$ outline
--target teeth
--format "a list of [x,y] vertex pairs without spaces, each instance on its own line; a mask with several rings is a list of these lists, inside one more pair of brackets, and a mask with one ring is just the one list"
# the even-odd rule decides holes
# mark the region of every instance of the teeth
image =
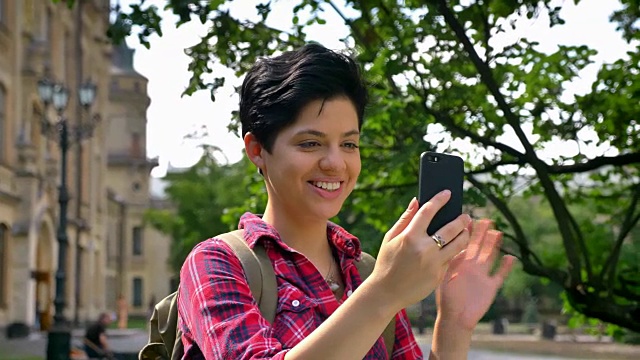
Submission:
[[338,189],[340,186],[340,182],[325,182],[322,181],[318,182],[313,182],[313,185],[320,188],[330,191],[334,191]]

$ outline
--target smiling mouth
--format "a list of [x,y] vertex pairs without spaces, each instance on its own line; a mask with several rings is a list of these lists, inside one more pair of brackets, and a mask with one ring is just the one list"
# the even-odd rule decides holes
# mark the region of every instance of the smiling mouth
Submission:
[[330,192],[338,190],[340,188],[341,182],[332,182],[316,181],[312,181],[311,184],[316,187]]

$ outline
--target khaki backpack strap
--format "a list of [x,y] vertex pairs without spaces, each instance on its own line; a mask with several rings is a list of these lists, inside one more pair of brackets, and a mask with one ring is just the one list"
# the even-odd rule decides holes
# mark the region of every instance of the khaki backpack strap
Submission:
[[[363,282],[370,274],[371,274],[374,268],[376,259],[367,253],[362,252],[360,261],[354,261]],[[396,321],[395,316],[390,322],[385,329],[382,334],[386,348],[387,348],[388,358],[391,359],[393,351],[395,340],[395,333]]]
[[149,340],[139,353],[139,360],[149,360],[166,359],[177,360],[181,359],[184,350],[181,338],[182,333],[177,325],[178,321],[178,312],[177,305],[178,293],[174,292],[166,297],[155,305],[153,313],[149,321]]
[[236,230],[234,231],[216,236],[230,246],[242,264],[252,295],[258,304],[263,317],[272,324],[275,318],[277,303],[277,285],[276,278],[272,263],[268,256],[264,247],[258,242],[252,251],[244,239],[244,230]]

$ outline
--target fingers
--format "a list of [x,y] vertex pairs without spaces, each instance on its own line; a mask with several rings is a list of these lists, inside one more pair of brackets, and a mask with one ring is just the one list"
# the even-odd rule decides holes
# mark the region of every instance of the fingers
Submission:
[[500,287],[511,271],[516,261],[516,257],[509,255],[505,255],[502,260],[500,267],[493,276],[493,280],[495,281],[496,288]]
[[445,205],[450,198],[451,194],[449,190],[444,190],[436,195],[427,202],[419,209],[407,228],[407,231],[413,234],[419,235],[426,234],[428,226],[437,212]]
[[408,207],[398,220],[391,228],[387,233],[383,241],[388,241],[394,238],[402,232],[408,226],[418,210],[418,202],[415,197],[410,201],[410,202]]
[[470,235],[467,229],[465,227],[464,230],[446,246],[441,249],[442,255],[441,259],[444,264],[454,257],[467,248],[470,240]]
[[502,232],[495,230],[489,230],[486,235],[478,255],[478,263],[485,264],[492,265],[498,253],[502,237]]
[[445,244],[447,244],[454,240],[461,232],[467,228],[467,226],[471,221],[471,217],[467,214],[462,214],[454,220],[447,224],[437,231],[437,234],[444,240]]
[[485,236],[488,230],[493,226],[493,222],[487,219],[483,219],[476,222],[473,226],[471,234],[471,238],[469,244],[466,254],[467,259],[472,259],[478,256],[482,247]]

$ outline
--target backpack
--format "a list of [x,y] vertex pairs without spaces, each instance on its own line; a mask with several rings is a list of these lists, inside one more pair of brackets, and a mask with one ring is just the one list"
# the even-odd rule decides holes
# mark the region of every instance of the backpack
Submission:
[[[277,286],[275,274],[270,260],[263,246],[259,242],[252,250],[243,238],[243,230],[236,230],[231,232],[219,235],[215,238],[224,241],[232,250],[240,260],[252,294],[259,306],[260,312],[267,321],[274,322],[277,304]],[[181,339],[182,333],[178,326],[178,296],[178,291],[172,293],[156,304],[149,322],[149,340],[139,353],[139,360],[180,360],[185,352]],[[362,252],[361,260],[356,262],[356,266],[363,281],[372,273],[375,263],[375,258],[366,253]],[[395,340],[395,316],[382,333],[390,360]]]

